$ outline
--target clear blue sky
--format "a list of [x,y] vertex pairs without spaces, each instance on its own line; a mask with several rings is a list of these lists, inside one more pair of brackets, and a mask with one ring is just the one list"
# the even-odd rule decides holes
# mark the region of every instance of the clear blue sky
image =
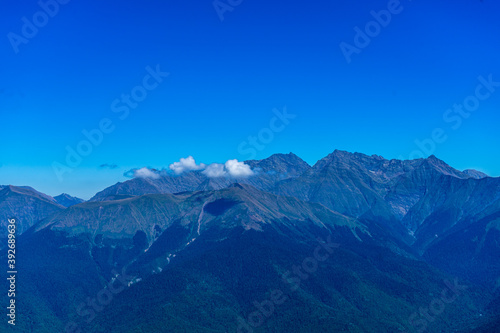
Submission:
[[[122,174],[131,168],[147,166],[161,168],[190,154],[202,163],[223,162],[232,158],[243,160],[253,157],[244,142],[270,126],[276,108],[297,116],[283,128],[280,122],[274,123],[274,138],[261,146],[255,157],[264,158],[276,152],[293,152],[312,164],[336,149],[382,155],[387,158],[407,158],[417,149],[432,153],[458,169],[475,168],[500,177],[499,145],[500,87],[477,105],[467,118],[446,111],[476,93],[479,75],[500,82],[499,1],[462,0],[450,1],[402,0],[386,26],[370,32],[370,43],[353,53],[349,64],[340,47],[342,42],[355,46],[356,25],[362,30],[374,19],[370,12],[387,9],[389,1],[285,1],[244,0],[220,18],[211,1],[72,1],[60,6],[54,17],[44,16],[36,0],[4,3],[0,19],[0,111],[2,128],[0,132],[0,184],[29,185],[50,195],[66,192],[87,199],[102,188],[126,179]],[[95,129],[106,118],[112,121],[113,131],[103,135],[102,142],[59,179],[53,169],[53,162],[65,164],[67,146],[74,148],[85,138],[81,131]],[[125,105],[119,99],[142,83],[149,65],[153,71],[158,64],[161,71],[170,73],[122,120],[116,110]],[[435,128],[442,128],[447,139],[428,149],[419,149],[414,140],[430,139]],[[36,34],[24,25],[23,17],[40,25]],[[146,81],[150,88],[157,85],[153,78]],[[117,165],[117,168],[102,168],[103,164]],[[484,87],[480,91],[483,96],[489,92]]]

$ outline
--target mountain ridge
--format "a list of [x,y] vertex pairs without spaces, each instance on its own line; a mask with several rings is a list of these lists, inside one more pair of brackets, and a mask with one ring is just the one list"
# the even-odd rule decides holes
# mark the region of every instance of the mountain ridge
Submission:
[[[313,255],[319,239],[339,244],[332,262],[317,262],[318,272],[301,281],[300,291],[288,295],[290,302],[262,328],[295,332],[299,328],[345,331],[405,331],[415,329],[410,318],[442,291],[443,283],[457,277],[471,287],[434,322],[428,323],[436,332],[475,326],[476,313],[493,314],[500,272],[496,253],[500,252],[500,178],[472,176],[451,167],[434,156],[410,161],[388,160],[378,155],[367,155],[336,150],[311,166],[293,154],[278,154],[262,160],[245,161],[254,174],[249,177],[207,177],[200,169],[174,176],[155,171],[155,178],[135,178],[103,190],[92,200],[63,207],[53,198],[28,187],[0,186],[0,212],[14,209],[24,224],[19,236],[21,283],[20,305],[32,318],[44,318],[53,328],[26,328],[45,333],[62,330],[67,320],[79,321],[84,331],[137,332],[167,328],[181,330],[186,322],[192,322],[200,332],[222,332],[239,327],[238,317],[247,319],[255,300],[266,299],[269,288],[283,288],[283,274]],[[125,291],[116,297],[116,306],[107,307],[94,323],[85,327],[79,312],[79,302],[102,291],[107,281],[115,281],[119,270],[125,270],[130,278]],[[139,317],[145,310],[152,315],[146,320],[127,320],[130,310]],[[53,289],[71,297],[54,297]],[[233,322],[224,327],[220,322]],[[151,303],[145,304],[144,294]]]
[[0,232],[0,238],[7,237],[7,229],[8,219],[16,218],[16,233],[21,234],[40,221],[49,216],[59,211],[64,210],[65,207],[59,204],[51,197],[35,190],[30,187],[21,187],[9,185],[3,187],[0,191],[0,227],[2,228]]

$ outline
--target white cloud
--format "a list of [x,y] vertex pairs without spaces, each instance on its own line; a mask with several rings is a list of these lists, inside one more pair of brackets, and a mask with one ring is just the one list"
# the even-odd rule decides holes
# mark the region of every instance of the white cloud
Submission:
[[208,177],[213,178],[226,176],[238,178],[252,176],[254,173],[249,166],[235,159],[229,160],[224,164],[214,163],[207,166],[203,173]]
[[160,175],[157,173],[145,167],[133,171],[133,176],[139,178],[147,178],[156,179],[160,178]]
[[202,164],[197,165],[193,157],[191,156],[186,157],[188,158],[181,158],[179,162],[175,162],[170,165],[169,168],[177,174],[180,174],[186,171],[199,170],[203,169],[205,168],[205,164],[201,163]]
[[210,178],[214,178],[221,177],[226,175],[226,171],[224,169],[224,165],[222,164],[214,163],[209,165],[208,165],[204,171],[203,172],[206,176]]
[[233,177],[246,177],[250,176],[254,174],[250,167],[243,162],[238,162],[237,158],[232,160],[228,160],[225,164],[225,167],[229,175]]

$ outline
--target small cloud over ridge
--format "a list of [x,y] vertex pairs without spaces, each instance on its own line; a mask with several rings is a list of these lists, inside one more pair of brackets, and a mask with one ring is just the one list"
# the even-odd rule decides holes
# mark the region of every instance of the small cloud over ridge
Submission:
[[215,178],[224,176],[226,173],[225,169],[223,164],[215,163],[211,163],[213,164],[208,165],[204,171],[203,172],[207,177],[211,178]]
[[139,169],[134,172],[134,177],[139,178],[147,178],[156,179],[160,178],[160,175],[154,170],[149,169],[149,168],[144,167],[140,169]]
[[248,177],[254,175],[254,171],[247,165],[243,162],[239,162],[236,158],[232,160],[229,160],[223,164],[215,163],[208,165],[203,172],[207,177],[212,178],[222,177],[227,176],[237,178],[241,178]]
[[145,167],[142,168],[130,170],[124,173],[125,178],[126,177],[133,178],[154,179],[158,179],[161,177],[159,173],[156,169],[152,169]]
[[254,173],[250,167],[250,166],[245,164],[244,162],[240,162],[236,159],[232,159],[234,160],[229,160],[225,163],[225,167],[229,175],[233,177],[245,177],[252,176]]
[[188,158],[180,158],[180,160],[181,161],[170,164],[169,169],[173,171],[174,173],[178,175],[182,173],[187,171],[200,170],[205,169],[206,165],[202,163],[198,165],[196,164],[195,159],[191,156],[186,157]]

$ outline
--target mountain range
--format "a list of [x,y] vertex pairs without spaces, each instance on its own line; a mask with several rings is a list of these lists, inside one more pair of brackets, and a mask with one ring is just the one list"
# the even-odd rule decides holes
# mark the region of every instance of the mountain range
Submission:
[[[19,332],[172,332],[338,332],[486,332],[497,323],[500,312],[500,178],[490,177],[476,170],[458,171],[435,157],[404,161],[337,150],[311,166],[294,154],[275,154],[266,159],[245,161],[253,173],[246,177],[209,177],[202,169],[180,173],[160,173],[154,177],[137,177],[106,188],[86,202],[66,194],[53,198],[28,187],[0,186],[0,211],[3,225],[12,216],[18,220],[19,275],[19,306],[24,309],[19,315]],[[108,292],[110,284],[122,279],[127,276],[126,287],[117,294]],[[453,301],[438,303],[446,292],[454,293]],[[446,305],[442,311],[434,310],[437,303]]]

